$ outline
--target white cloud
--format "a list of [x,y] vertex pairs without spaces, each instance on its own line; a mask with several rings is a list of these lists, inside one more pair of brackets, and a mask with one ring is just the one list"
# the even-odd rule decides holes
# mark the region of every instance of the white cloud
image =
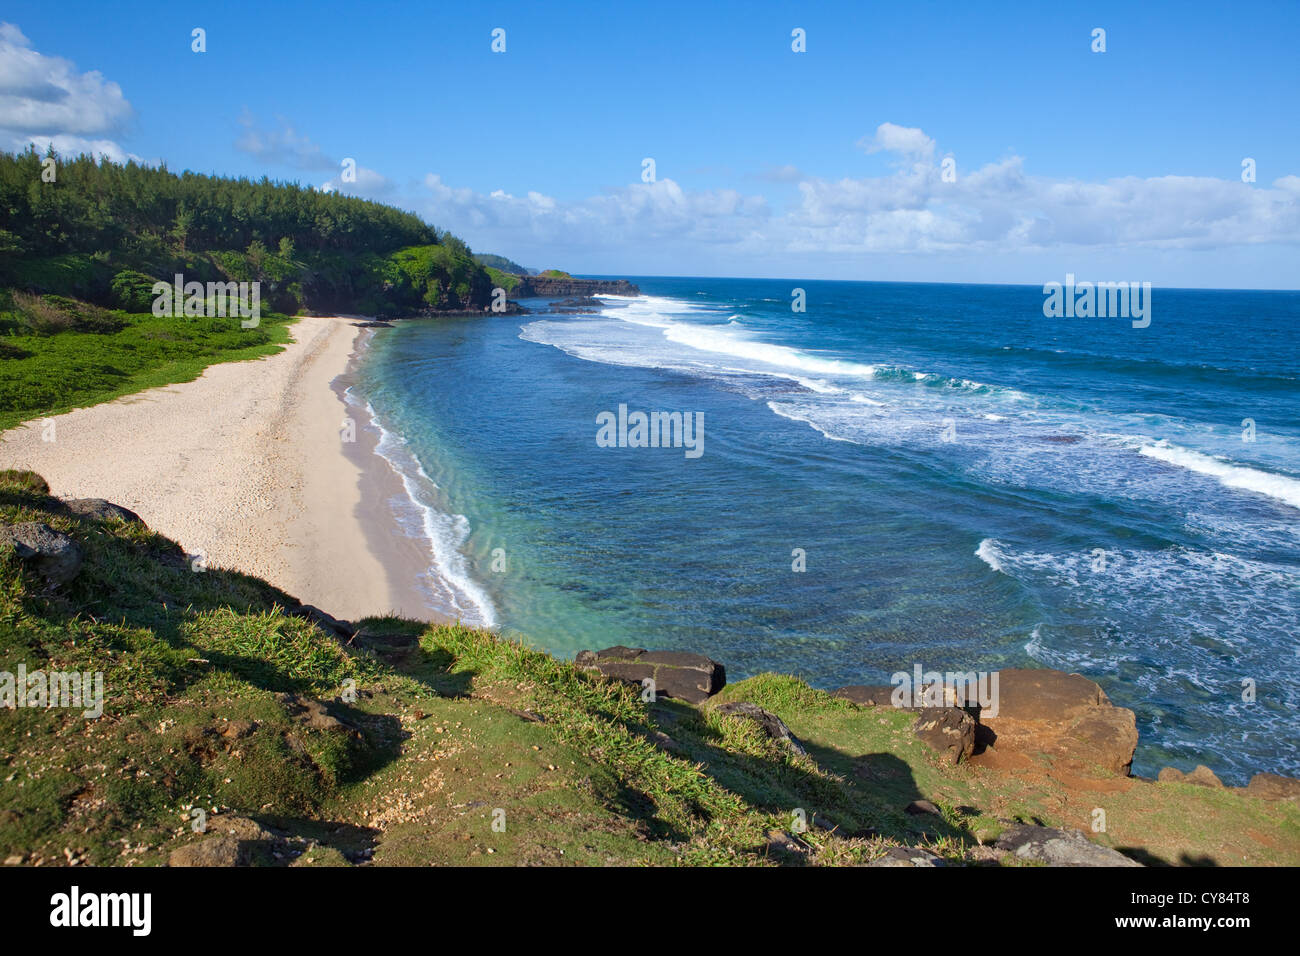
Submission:
[[1091,250],[1099,255],[1140,249],[1193,251],[1300,243],[1300,177],[1291,174],[1259,187],[1231,179],[1185,176],[1125,177],[1096,182],[1030,176],[1022,159],[1014,156],[968,170],[958,167],[956,181],[946,183],[934,158],[935,142],[922,131],[885,123],[867,143],[909,159],[890,175],[830,180],[801,175],[796,200],[784,211],[772,211],[764,197],[727,190],[691,190],[670,179],[619,187],[582,200],[563,202],[533,193],[521,199],[500,190],[487,194],[445,184],[437,174],[426,177],[427,199],[419,208],[440,225],[465,236],[477,249],[510,248],[537,259],[553,247],[569,255],[600,259],[622,247],[631,259],[639,249],[662,260],[667,249],[680,270],[694,263],[782,261],[829,256],[966,254],[1034,256]]
[[322,148],[307,137],[298,133],[292,124],[282,117],[277,117],[277,126],[269,129],[259,128],[254,116],[246,109],[238,120],[243,130],[234,147],[269,165],[279,165],[308,170],[338,169],[340,164],[324,154]]
[[61,153],[91,152],[121,161],[129,155],[111,138],[123,130],[134,114],[119,85],[106,80],[99,71],[79,72],[69,60],[37,53],[16,25],[0,22],[0,145],[10,149],[21,149],[34,142],[42,150],[52,144]]
[[[244,130],[234,144],[236,149],[248,154],[269,167],[286,167],[315,172],[334,171],[334,175],[319,183],[316,188],[326,192],[339,192],[364,198],[394,200],[397,192],[397,184],[374,169],[356,164],[354,157],[333,158],[307,136],[299,133],[295,126],[284,117],[276,117],[275,126],[262,127],[246,108],[238,121]],[[351,161],[356,178],[344,182],[345,161]]]
[[870,153],[885,151],[897,153],[906,158],[927,159],[934,155],[935,141],[918,128],[903,127],[886,121],[880,125],[871,139],[864,137],[858,141],[858,145]]

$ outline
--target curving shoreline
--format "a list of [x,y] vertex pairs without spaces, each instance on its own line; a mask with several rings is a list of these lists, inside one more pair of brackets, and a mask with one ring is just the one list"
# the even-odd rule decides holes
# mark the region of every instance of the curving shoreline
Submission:
[[[417,544],[387,530],[382,492],[386,465],[367,448],[367,431],[358,425],[355,444],[340,441],[344,418],[356,412],[344,403],[341,380],[364,347],[366,336],[353,318],[305,316],[292,326],[293,342],[280,353],[263,359],[212,365],[197,380],[150,390],[19,426],[0,435],[0,467],[30,469],[46,476],[55,495],[106,498],[136,511],[153,529],[175,540],[191,555],[202,555],[207,566],[231,568],[262,577],[301,600],[349,618],[391,612],[423,619],[435,617],[411,582],[428,568]],[[44,440],[50,422],[55,440]]]

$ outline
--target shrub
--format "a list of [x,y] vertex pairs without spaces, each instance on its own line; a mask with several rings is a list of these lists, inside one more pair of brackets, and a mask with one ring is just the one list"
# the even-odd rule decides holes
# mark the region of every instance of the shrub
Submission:
[[151,311],[154,297],[152,290],[155,281],[152,277],[133,270],[121,270],[113,277],[110,283],[111,301],[120,308],[128,312],[139,313]]
[[21,323],[33,332],[40,334],[52,334],[74,328],[76,323],[75,318],[44,297],[23,292],[14,291],[13,296],[13,307]]
[[110,334],[120,331],[126,324],[122,318],[101,307],[72,298],[56,295],[39,296],[17,291],[13,293],[13,305],[21,323],[34,332],[48,335],[66,331],[78,331],[97,334]]

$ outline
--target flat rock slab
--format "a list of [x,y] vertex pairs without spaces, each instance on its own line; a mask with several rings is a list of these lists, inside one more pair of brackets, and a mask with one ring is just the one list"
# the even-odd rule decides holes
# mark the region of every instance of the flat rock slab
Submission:
[[1117,851],[1091,842],[1079,830],[1066,830],[1030,825],[1016,825],[1003,832],[994,845],[1022,860],[1039,862],[1054,866],[1104,867],[1136,867],[1140,864]]
[[645,679],[653,681],[656,694],[697,704],[702,703],[722,689],[726,682],[726,673],[723,665],[703,655],[677,651],[650,651],[618,645],[598,651],[583,650],[576,656],[575,662],[580,668],[596,671],[607,677],[643,686]]
[[1097,706],[1110,706],[1110,701],[1100,686],[1082,675],[1047,669],[1006,669],[998,672],[998,700],[996,719],[1035,720],[1064,720]]

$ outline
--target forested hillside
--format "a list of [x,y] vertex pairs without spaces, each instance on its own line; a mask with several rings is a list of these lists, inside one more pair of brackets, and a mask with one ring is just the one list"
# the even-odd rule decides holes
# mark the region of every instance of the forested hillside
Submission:
[[[483,308],[490,303],[492,283],[464,243],[409,213],[382,204],[290,183],[225,178],[128,163],[121,165],[86,157],[44,157],[30,149],[22,154],[0,153],[0,288],[26,293],[71,297],[93,305],[132,312],[147,311],[148,290],[156,279],[170,281],[177,272],[197,281],[261,281],[263,307],[288,314],[304,309],[395,316],[430,311]],[[12,295],[6,294],[0,310],[15,310]],[[20,321],[30,311],[19,303]]]

